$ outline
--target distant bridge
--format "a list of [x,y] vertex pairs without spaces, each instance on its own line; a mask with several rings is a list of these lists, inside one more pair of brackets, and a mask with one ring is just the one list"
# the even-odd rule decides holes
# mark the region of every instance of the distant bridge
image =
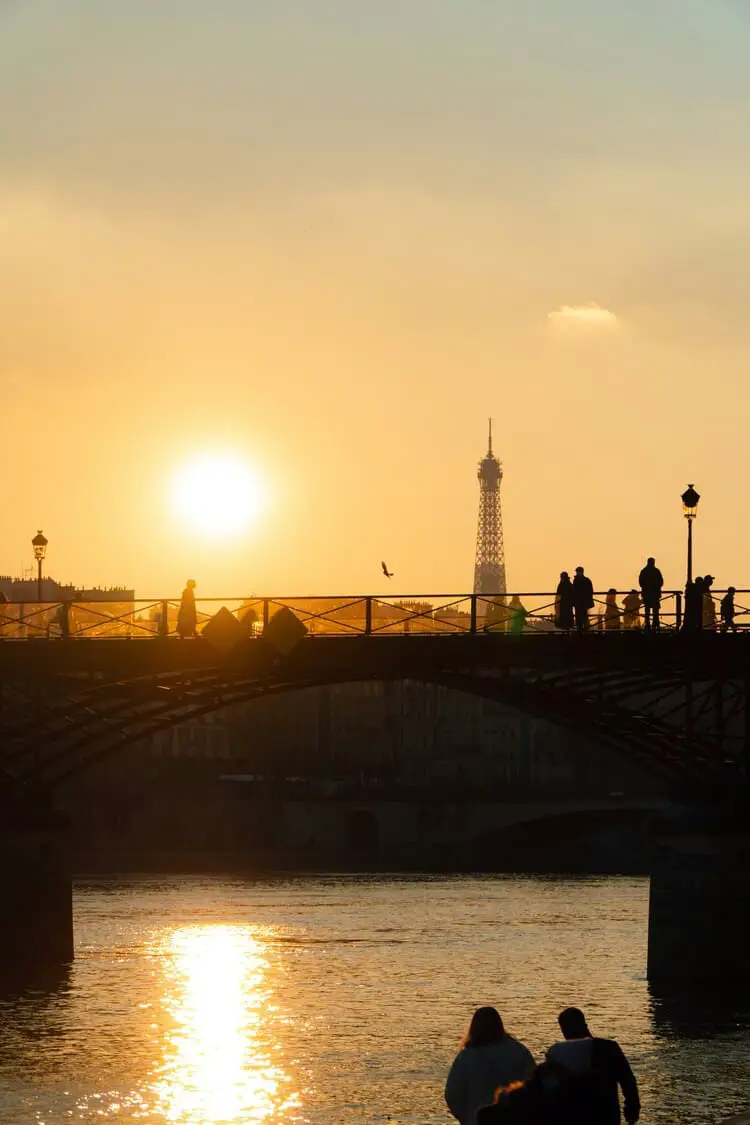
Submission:
[[0,606],[0,761],[7,795],[27,787],[52,789],[73,774],[124,746],[188,719],[240,702],[317,685],[367,680],[418,680],[468,692],[554,721],[619,751],[663,780],[672,792],[692,798],[733,791],[746,784],[750,755],[750,630],[727,636],[708,628],[692,635],[681,631],[681,595],[672,591],[663,597],[662,632],[648,633],[638,628],[602,628],[578,637],[554,629],[554,595],[415,597],[250,598],[197,602],[197,638],[176,638],[178,599],[123,603],[46,603]]

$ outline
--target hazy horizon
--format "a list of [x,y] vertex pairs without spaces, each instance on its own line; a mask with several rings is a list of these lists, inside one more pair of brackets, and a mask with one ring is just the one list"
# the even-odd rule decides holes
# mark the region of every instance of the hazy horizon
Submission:
[[[521,6],[509,0],[384,0],[377,6],[335,0],[259,2],[170,0],[0,0],[0,372],[6,512],[0,528],[0,573],[32,564],[30,538],[42,527],[50,542],[46,570],[63,582],[134,585],[139,594],[177,594],[190,574],[202,594],[462,591],[472,586],[478,493],[475,469],[486,448],[487,416],[494,417],[495,447],[504,464],[503,501],[508,589],[552,590],[560,570],[583,564],[597,587],[631,587],[647,555],[655,554],[670,588],[684,583],[685,529],[678,496],[691,481],[703,496],[695,529],[696,573],[712,572],[718,588],[750,580],[740,521],[750,458],[746,433],[750,331],[747,321],[750,160],[743,144],[750,118],[750,12],[733,0],[568,0]],[[181,526],[165,500],[174,469],[203,450],[242,454],[266,484],[270,500],[254,527],[234,541],[204,541]],[[379,570],[382,558],[395,573],[390,585]]]

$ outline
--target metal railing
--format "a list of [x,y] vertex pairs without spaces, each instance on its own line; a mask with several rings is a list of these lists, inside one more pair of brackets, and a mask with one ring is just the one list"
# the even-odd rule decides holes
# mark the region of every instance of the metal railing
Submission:
[[[567,632],[558,628],[555,593],[524,592],[500,596],[478,595],[412,595],[387,598],[378,596],[266,597],[195,599],[197,637],[222,607],[230,613],[248,637],[261,637],[272,619],[282,610],[290,611],[305,627],[309,636],[352,636],[518,634],[542,636]],[[45,640],[163,639],[180,637],[180,598],[150,600],[7,603],[0,605],[0,641]],[[643,606],[630,613],[622,604],[631,591],[600,592],[594,594],[594,606],[589,612],[589,633],[608,635],[642,631],[645,624]],[[683,625],[683,593],[675,590],[662,592],[659,626],[664,634],[678,631]],[[702,627],[709,632],[721,629],[720,603],[725,591],[718,590],[704,596]],[[735,596],[737,631],[750,631],[750,589],[738,589]]]

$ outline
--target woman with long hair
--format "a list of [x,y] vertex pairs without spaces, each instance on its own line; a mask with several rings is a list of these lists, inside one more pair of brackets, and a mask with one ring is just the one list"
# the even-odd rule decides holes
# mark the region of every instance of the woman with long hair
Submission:
[[527,1047],[506,1032],[499,1012],[493,1007],[486,1006],[476,1009],[461,1048],[450,1069],[445,1086],[445,1101],[452,1115],[463,1125],[476,1125],[476,1117],[478,1109],[493,1101],[496,1090],[513,1082],[522,1081],[533,1072],[535,1065],[533,1057]]

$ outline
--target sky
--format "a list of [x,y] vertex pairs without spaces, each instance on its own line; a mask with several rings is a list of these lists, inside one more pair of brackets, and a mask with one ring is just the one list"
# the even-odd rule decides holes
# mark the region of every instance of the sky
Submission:
[[[62,582],[133,585],[142,596],[178,594],[189,575],[204,595],[465,592],[472,586],[477,509],[477,462],[485,452],[488,415],[504,467],[503,508],[509,589],[553,589],[560,569],[584,565],[598,587],[630,587],[647,554],[656,556],[670,587],[684,582],[685,526],[678,497],[690,482],[703,496],[695,529],[696,572],[716,575],[715,586],[750,586],[745,519],[750,463],[750,209],[750,5],[737,0],[349,0],[0,0],[0,472],[6,496],[0,530],[0,572],[16,574],[32,563],[30,538],[42,527],[49,540],[47,567]],[[217,542],[184,527],[169,501],[169,483],[178,467],[206,450],[246,457],[268,498],[253,527]]]

